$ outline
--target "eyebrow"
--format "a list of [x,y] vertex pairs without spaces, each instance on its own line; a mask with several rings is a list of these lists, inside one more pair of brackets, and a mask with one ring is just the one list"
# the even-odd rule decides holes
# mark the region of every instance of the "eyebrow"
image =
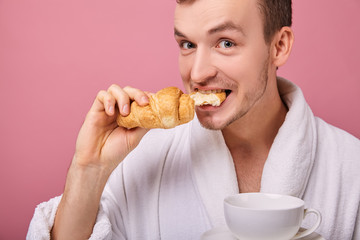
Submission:
[[239,32],[244,35],[245,35],[245,33],[243,27],[239,25],[237,25],[233,22],[231,21],[227,21],[225,22],[220,24],[214,27],[209,30],[208,29],[208,34],[211,35],[216,33],[230,30],[231,31],[235,31]]
[[[212,35],[219,32],[228,31],[235,31],[245,35],[245,33],[243,27],[239,25],[237,25],[231,21],[227,21],[212,28],[208,30],[208,35]],[[175,27],[174,30],[174,35],[178,37],[180,37],[187,38],[185,34],[181,32]]]
[[185,34],[181,33],[180,31],[175,28],[174,29],[174,35],[178,37],[181,37],[186,38]]

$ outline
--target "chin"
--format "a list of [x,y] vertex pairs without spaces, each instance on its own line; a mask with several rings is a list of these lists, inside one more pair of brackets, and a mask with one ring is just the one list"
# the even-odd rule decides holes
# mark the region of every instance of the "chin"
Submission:
[[226,114],[222,113],[224,112],[219,112],[211,114],[207,113],[197,112],[197,117],[201,125],[205,128],[211,130],[222,130],[224,129],[233,123],[237,121],[243,117],[249,111],[240,111],[238,112],[233,112]]
[[217,118],[214,116],[203,116],[200,114],[198,115],[197,116],[199,121],[202,126],[203,127],[210,130],[221,130],[225,128],[225,127],[229,125],[226,120],[227,119],[221,118]]

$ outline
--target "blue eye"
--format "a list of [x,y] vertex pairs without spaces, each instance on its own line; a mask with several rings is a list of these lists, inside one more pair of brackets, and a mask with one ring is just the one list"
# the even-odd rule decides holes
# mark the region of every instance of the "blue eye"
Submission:
[[231,42],[227,40],[224,40],[220,42],[219,45],[220,48],[230,48],[234,46],[234,43]]
[[189,42],[183,42],[179,45],[181,45],[181,48],[186,49],[190,49],[195,47],[195,45],[193,43]]

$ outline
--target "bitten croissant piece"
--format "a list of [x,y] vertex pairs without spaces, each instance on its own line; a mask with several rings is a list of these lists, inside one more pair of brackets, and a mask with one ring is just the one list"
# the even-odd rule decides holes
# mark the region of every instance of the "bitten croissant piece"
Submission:
[[212,93],[213,92],[207,93],[202,93],[197,91],[193,93],[189,96],[195,101],[195,106],[211,105],[214,106],[220,106],[221,103],[226,99],[226,95],[225,91],[223,91]]
[[129,129],[137,127],[148,128],[172,128],[178,125],[186,123],[193,119],[194,115],[194,101],[188,94],[184,94],[181,90],[175,87],[169,87],[161,90],[150,97],[148,106],[139,106],[135,101],[131,103],[130,115],[124,117],[119,115],[117,119],[118,125]]

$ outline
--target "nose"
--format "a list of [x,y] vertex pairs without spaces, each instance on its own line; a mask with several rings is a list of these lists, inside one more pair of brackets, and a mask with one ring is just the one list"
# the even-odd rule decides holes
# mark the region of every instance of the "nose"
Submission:
[[194,56],[193,63],[191,71],[191,79],[194,83],[203,84],[209,79],[215,77],[217,72],[215,67],[212,62],[211,55],[211,50],[209,50],[202,48],[198,47],[196,52]]

